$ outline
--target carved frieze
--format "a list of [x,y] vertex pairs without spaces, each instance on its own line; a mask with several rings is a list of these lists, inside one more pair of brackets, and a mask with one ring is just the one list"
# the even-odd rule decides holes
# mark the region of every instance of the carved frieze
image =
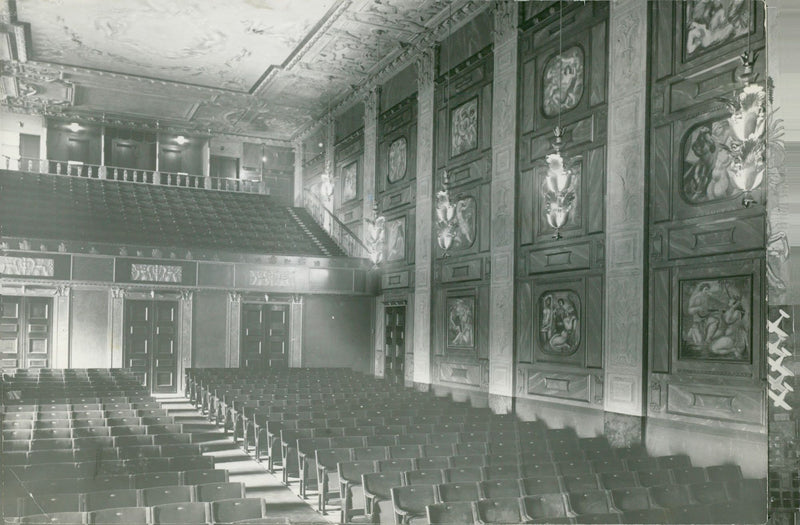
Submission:
[[262,270],[250,269],[248,283],[252,286],[275,287],[290,287],[294,285],[294,279],[295,273],[291,270],[286,270],[268,269]]
[[10,256],[0,256],[0,274],[7,275],[35,277],[54,277],[55,271],[55,261],[50,258],[20,257]]
[[182,283],[183,267],[178,265],[144,264],[134,263],[130,265],[130,278],[132,281],[143,282]]

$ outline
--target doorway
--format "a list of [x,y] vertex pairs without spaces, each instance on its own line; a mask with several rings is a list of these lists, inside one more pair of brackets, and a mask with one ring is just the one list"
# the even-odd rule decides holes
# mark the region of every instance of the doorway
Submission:
[[385,306],[385,317],[384,376],[389,382],[402,384],[404,380],[405,348],[405,328],[406,306]]
[[45,297],[29,297],[0,295],[0,366],[4,370],[8,369],[47,368],[51,366],[52,352],[51,348],[52,316],[53,299]]
[[241,350],[241,362],[243,367],[263,369],[270,368],[286,368],[288,364],[288,352],[290,341],[290,304],[262,303],[242,303]]
[[178,301],[129,300],[125,302],[124,340],[123,349],[124,367],[128,368],[154,393],[177,393],[178,377]]

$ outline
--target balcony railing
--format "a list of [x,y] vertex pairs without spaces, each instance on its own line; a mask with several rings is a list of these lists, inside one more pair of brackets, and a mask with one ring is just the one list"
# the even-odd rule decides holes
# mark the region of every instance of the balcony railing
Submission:
[[5,163],[5,169],[55,175],[71,176],[103,180],[181,187],[205,189],[210,190],[249,193],[268,194],[266,183],[260,181],[244,180],[228,178],[209,177],[198,175],[132,168],[126,168],[69,161],[64,161],[23,157],[15,158],[3,156]]
[[349,257],[369,258],[369,250],[357,235],[350,229],[326,207],[321,198],[307,188],[304,192],[304,206],[309,212],[312,217]]

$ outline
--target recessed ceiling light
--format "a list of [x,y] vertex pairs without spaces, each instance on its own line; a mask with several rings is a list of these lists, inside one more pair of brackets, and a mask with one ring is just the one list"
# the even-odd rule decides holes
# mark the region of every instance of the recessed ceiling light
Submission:
[[187,143],[189,141],[188,140],[185,136],[181,135],[179,135],[178,137],[177,135],[176,141],[179,145],[183,145]]
[[73,132],[77,132],[81,130],[81,127],[77,122],[73,122],[67,126],[68,129]]

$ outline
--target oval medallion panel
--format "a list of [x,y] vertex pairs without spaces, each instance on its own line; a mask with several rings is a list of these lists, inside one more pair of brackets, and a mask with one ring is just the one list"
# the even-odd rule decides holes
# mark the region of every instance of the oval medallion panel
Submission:
[[559,111],[564,112],[574,109],[581,100],[584,89],[584,52],[579,46],[573,46],[562,52],[560,56],[556,55],[549,59],[544,69],[543,76],[543,112],[545,116],[550,118],[558,115]]

